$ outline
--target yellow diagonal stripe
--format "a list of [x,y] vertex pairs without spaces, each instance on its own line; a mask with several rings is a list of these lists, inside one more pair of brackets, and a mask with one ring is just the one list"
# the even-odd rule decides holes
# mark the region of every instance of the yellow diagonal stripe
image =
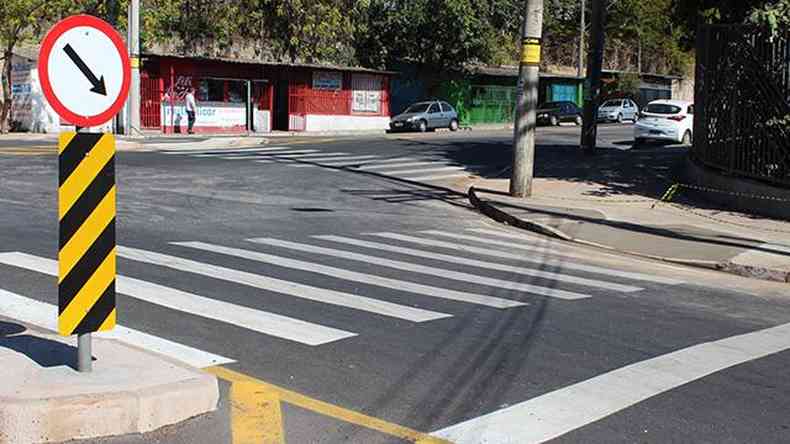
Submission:
[[106,331],[110,330],[114,328],[116,324],[117,310],[113,309],[109,316],[107,318],[99,328],[98,331]]
[[281,401],[327,416],[352,424],[378,431],[385,434],[402,439],[423,444],[451,444],[450,442],[442,439],[373,417],[324,402],[297,393],[265,382],[244,374],[219,366],[205,368],[204,370],[234,384],[241,383],[253,383],[261,389],[273,394]]
[[104,260],[66,308],[59,316],[59,332],[63,335],[68,335],[72,334],[74,330],[85,317],[98,300],[105,290],[115,278],[116,268],[116,253],[114,248]]
[[112,136],[108,135],[104,135],[94,147],[86,156],[65,182],[59,189],[59,219],[62,219],[89,185],[90,185],[101,170],[114,155],[114,142]]
[[239,382],[232,384],[230,395],[231,399],[232,444],[285,444],[281,406],[277,393],[253,382]]
[[115,216],[116,210],[116,189],[114,185],[98,205],[65,246],[59,251],[59,283],[63,280],[91,246]]
[[62,132],[59,136],[58,154],[62,153],[76,135],[76,132]]

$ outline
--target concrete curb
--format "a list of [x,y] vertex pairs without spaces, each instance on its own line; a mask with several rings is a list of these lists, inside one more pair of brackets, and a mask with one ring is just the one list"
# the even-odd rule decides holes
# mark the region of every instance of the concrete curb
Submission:
[[751,278],[786,283],[790,283],[790,272],[782,270],[774,270],[761,267],[738,264],[728,261],[724,262],[676,258],[660,256],[625,250],[598,243],[576,238],[558,229],[539,222],[514,216],[479,198],[473,185],[468,191],[469,200],[473,207],[495,221],[569,242],[602,249],[618,253],[680,265],[719,271]]
[[[3,354],[8,373],[4,377],[10,386],[0,391],[0,444],[63,442],[73,440],[145,433],[216,410],[219,395],[216,377],[168,358],[112,340],[95,338],[94,342],[97,365],[92,374],[79,374],[63,366],[44,368],[33,363],[21,353],[7,351]],[[53,335],[43,335],[35,337],[53,344],[65,341]]]

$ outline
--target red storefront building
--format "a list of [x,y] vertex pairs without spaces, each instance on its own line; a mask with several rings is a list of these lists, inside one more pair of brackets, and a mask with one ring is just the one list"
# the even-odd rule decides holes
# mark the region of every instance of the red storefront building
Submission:
[[195,87],[198,109],[194,131],[206,133],[264,133],[272,131],[329,131],[384,130],[388,128],[390,109],[390,82],[394,72],[358,68],[316,65],[281,64],[232,59],[186,57],[167,55],[145,54],[141,71],[141,122],[144,130],[172,133],[186,132],[187,121],[184,106],[184,97],[189,86]]

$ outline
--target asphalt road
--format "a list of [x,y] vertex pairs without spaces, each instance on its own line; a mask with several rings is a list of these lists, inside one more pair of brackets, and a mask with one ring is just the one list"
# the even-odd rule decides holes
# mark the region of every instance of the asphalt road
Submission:
[[[359,138],[273,140],[256,151],[122,152],[117,154],[119,274],[225,303],[223,310],[207,315],[199,298],[177,307],[167,294],[118,295],[119,324],[196,349],[191,363],[206,367],[218,365],[306,396],[305,402],[284,402],[281,414],[287,443],[370,443],[409,442],[393,436],[394,424],[460,442],[663,443],[667,442],[764,443],[788,442],[790,335],[786,329],[763,331],[790,322],[786,286],[615,256],[593,249],[570,246],[496,225],[469,209],[465,197],[444,187],[468,173],[489,177],[506,176],[510,159],[509,132],[463,132]],[[54,155],[0,155],[0,288],[34,300],[56,304],[54,278],[19,264],[13,251],[53,260],[57,255],[57,163]],[[228,384],[223,382],[221,408],[217,413],[148,435],[93,441],[104,443],[229,443],[233,435]],[[537,164],[560,160],[578,141],[577,127],[540,129]],[[630,149],[630,127],[604,127],[600,135],[604,149]],[[316,400],[384,421],[377,431],[369,429],[373,421],[337,414]],[[242,323],[238,308],[252,308],[264,322]],[[727,338],[750,333],[739,342]]]

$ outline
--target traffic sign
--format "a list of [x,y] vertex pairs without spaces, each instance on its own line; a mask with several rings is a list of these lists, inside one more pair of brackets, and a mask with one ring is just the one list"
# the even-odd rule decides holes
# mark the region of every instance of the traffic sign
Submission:
[[58,330],[64,336],[110,330],[115,326],[116,318],[115,286],[116,272],[116,250],[115,227],[116,205],[115,170],[114,166],[115,144],[112,134],[63,132],[59,140],[59,274],[58,285],[59,293]]
[[96,17],[85,15],[75,15],[58,22],[47,34],[42,43],[39,58],[39,75],[43,93],[56,112],[66,121],[80,127],[98,126],[112,119],[124,104],[127,98],[131,81],[130,61],[123,40],[110,24]]

